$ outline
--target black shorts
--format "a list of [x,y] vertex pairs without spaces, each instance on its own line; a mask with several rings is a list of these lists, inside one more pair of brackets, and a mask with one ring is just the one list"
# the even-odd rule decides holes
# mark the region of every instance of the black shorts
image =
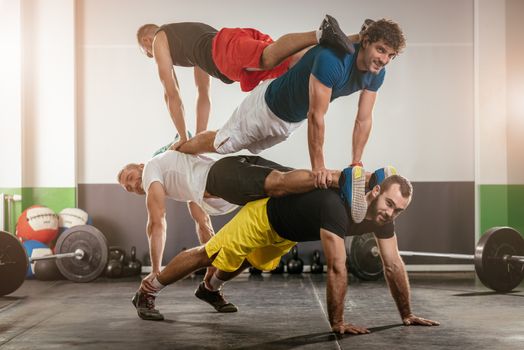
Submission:
[[264,190],[264,183],[267,176],[274,170],[285,172],[293,170],[293,168],[286,167],[258,156],[231,156],[220,159],[212,165],[208,174],[206,186],[206,191],[210,194],[222,198],[231,203],[239,205],[244,205],[248,202],[268,197]]

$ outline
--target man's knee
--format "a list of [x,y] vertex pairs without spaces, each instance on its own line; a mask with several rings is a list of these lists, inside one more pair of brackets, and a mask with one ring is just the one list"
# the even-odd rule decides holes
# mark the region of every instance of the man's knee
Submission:
[[198,266],[204,267],[211,266],[213,261],[217,254],[211,257],[208,257],[207,251],[205,249],[205,245],[202,245],[197,248],[195,253],[197,257],[198,261]]
[[266,177],[264,185],[264,189],[267,195],[271,197],[278,197],[286,195],[288,193],[285,189],[285,173],[275,170],[274,170]]
[[270,49],[271,45],[268,45],[264,50],[260,58],[260,69],[267,70],[274,68],[277,64],[276,59],[273,54],[272,54]]

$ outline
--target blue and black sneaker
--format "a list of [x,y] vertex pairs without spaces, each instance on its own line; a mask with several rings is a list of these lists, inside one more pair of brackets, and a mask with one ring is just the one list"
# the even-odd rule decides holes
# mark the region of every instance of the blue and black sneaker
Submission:
[[354,166],[343,169],[339,182],[341,198],[343,199],[350,209],[352,218],[355,223],[359,223],[363,221],[366,215],[367,209],[367,203],[365,195],[365,178],[366,178],[364,169],[360,166]]
[[371,190],[377,185],[379,185],[388,177],[392,175],[396,175],[397,171],[395,167],[391,166],[385,166],[387,167],[380,168],[374,171],[371,175],[368,186],[368,189]]

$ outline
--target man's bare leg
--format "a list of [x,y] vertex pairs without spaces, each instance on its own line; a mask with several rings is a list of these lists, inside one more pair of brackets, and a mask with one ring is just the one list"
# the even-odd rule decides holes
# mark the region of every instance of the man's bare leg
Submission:
[[[312,171],[303,169],[295,170],[284,172],[274,170],[265,178],[264,189],[266,194],[271,197],[278,197],[292,194],[303,193],[314,190],[316,188],[315,183],[315,178]],[[332,179],[331,188],[339,188],[338,182],[342,171],[334,170],[331,171]]]
[[[312,171],[308,170],[300,169],[287,172],[283,172],[274,170],[265,178],[264,189],[266,194],[271,197],[279,197],[291,194],[304,193],[315,189],[315,178]],[[339,182],[341,174],[341,171],[337,170],[331,170],[332,182],[329,188],[339,188]],[[368,186],[371,175],[371,172],[366,172],[366,189]]]
[[[260,61],[260,69],[267,70],[274,68],[287,58],[292,56],[292,62],[294,63],[300,59],[310,47],[319,44],[316,35],[316,31],[312,31],[308,32],[284,34],[274,42],[266,47],[263,52]],[[347,36],[350,41],[357,44],[361,39],[359,34],[353,34]]]
[[217,269],[211,281],[206,281],[206,288],[213,291],[220,289],[224,283],[232,279],[237,276],[243,271],[251,265],[246,259],[243,263],[236,271],[231,272],[227,272]]
[[175,150],[177,150],[184,153],[193,154],[207,153],[208,152],[216,153],[216,150],[214,146],[214,142],[216,135],[217,131],[203,131],[184,143]]
[[[349,53],[353,53],[354,49],[344,33],[339,26],[338,22],[332,17],[327,14],[320,26],[319,30],[300,33],[292,33],[284,35],[265,48],[261,56],[259,69],[267,70],[271,69],[279,64],[284,60],[311,46],[318,44],[319,42],[344,51]],[[253,67],[245,67],[248,68],[255,68]]]
[[315,30],[310,32],[285,34],[279,38],[274,42],[266,47],[263,52],[260,59],[260,69],[267,70],[274,68],[287,58],[310,46],[316,45],[318,43]]
[[211,266],[212,260],[208,257],[203,245],[183,251],[173,258],[157,277],[158,281],[165,286],[174,283],[190,274],[191,273],[201,268]]

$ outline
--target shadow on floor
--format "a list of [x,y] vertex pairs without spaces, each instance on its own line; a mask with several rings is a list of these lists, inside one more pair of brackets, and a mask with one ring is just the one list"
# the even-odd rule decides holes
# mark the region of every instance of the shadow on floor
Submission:
[[453,296],[465,297],[476,296],[481,296],[504,295],[516,297],[524,297],[524,295],[520,294],[514,294],[517,293],[521,292],[519,291],[511,291],[506,293],[502,293],[494,291],[484,291],[482,292],[476,292],[466,293],[454,294]]
[[[315,344],[330,342],[349,337],[357,336],[354,334],[346,334],[342,335],[329,332],[321,332],[319,333],[310,334],[281,339],[269,342],[261,343],[243,347],[235,348],[235,350],[265,349],[288,349],[301,346]],[[403,324],[393,324],[384,326],[368,328],[371,333],[383,331],[389,329],[403,326]]]

